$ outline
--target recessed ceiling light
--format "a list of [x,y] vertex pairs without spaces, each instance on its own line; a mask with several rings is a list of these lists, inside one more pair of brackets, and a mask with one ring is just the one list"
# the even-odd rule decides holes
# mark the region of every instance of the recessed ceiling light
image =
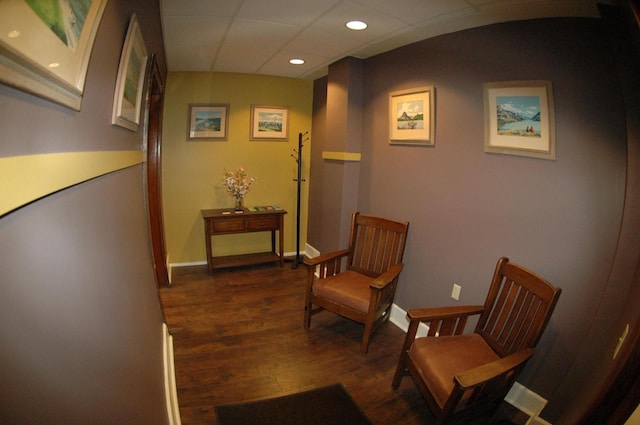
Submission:
[[49,68],[56,68],[60,66],[60,63],[54,62],[50,63],[48,65]]
[[7,35],[8,35],[9,38],[14,39],[19,37],[21,33],[20,32],[19,30],[11,30],[13,31],[9,31]]
[[347,28],[358,31],[366,29],[368,26],[365,22],[356,20],[354,20],[346,23]]
[[293,58],[289,60],[289,63],[296,65],[300,65],[305,63],[304,59],[298,58]]

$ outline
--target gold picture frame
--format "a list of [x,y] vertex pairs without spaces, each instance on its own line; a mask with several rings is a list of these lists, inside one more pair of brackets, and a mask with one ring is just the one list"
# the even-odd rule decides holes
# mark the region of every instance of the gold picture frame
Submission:
[[133,131],[137,131],[140,120],[140,115],[148,57],[143,37],[135,14],[133,14],[130,21],[121,55],[117,77],[112,116],[112,124],[126,128]]
[[493,82],[483,84],[484,98],[485,132],[484,139],[484,151],[488,153],[505,154],[552,160],[556,159],[555,124],[552,85],[550,81],[538,80]]
[[229,114],[230,104],[203,104],[195,103],[188,106],[188,128],[187,141],[202,141],[213,140],[224,141],[228,140]]
[[288,140],[289,114],[289,107],[252,105],[251,110],[251,117],[250,140],[277,140],[284,141]]
[[43,3],[28,3],[24,0],[0,1],[0,82],[78,111],[80,111],[88,66],[98,28],[108,0],[85,0],[77,2],[63,14],[61,10],[45,8]]
[[435,90],[434,86],[425,86],[415,88],[396,91],[389,93],[389,144],[435,146]]

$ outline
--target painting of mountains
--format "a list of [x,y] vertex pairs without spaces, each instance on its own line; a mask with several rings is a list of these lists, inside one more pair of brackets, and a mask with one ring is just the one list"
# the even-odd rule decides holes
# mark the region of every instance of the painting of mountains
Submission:
[[537,137],[541,137],[541,129],[540,98],[537,96],[496,96],[496,102],[497,124],[497,134],[507,136]]
[[283,112],[258,112],[258,132],[269,132],[282,133]]
[[397,104],[397,115],[396,113],[397,120],[396,122],[398,130],[403,130],[424,129],[424,102],[421,100],[417,100],[413,101],[403,102]]
[[289,111],[288,107],[272,106],[264,106],[252,105],[251,118],[251,129],[250,140],[280,140],[284,141],[288,140],[288,127]]

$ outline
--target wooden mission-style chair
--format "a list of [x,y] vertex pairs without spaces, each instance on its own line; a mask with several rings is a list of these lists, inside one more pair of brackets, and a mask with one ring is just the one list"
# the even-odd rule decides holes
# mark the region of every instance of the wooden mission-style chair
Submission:
[[[409,310],[407,315],[410,323],[392,385],[397,390],[404,375],[409,374],[426,401],[435,418],[434,425],[439,425],[457,417],[464,418],[479,414],[488,414],[497,408],[533,353],[555,307],[561,291],[543,278],[503,257],[498,261],[484,306],[455,306],[414,309]],[[479,314],[478,322],[473,333],[463,333],[468,317]],[[415,338],[420,323],[428,324],[428,336]]]
[[409,223],[354,212],[352,217],[349,241],[349,248],[325,254],[311,259],[305,257],[304,262],[308,267],[308,280],[306,290],[304,325],[305,329],[309,329],[312,315],[323,310],[327,310],[360,323],[364,324],[364,334],[361,345],[362,352],[367,352],[371,336],[378,326],[388,320],[396,289],[399,275],[403,268],[402,260],[406,243]]

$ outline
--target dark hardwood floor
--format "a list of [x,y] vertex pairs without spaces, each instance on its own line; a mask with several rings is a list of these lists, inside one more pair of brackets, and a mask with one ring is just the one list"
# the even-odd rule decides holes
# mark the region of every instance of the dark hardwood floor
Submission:
[[[405,378],[397,391],[392,390],[391,383],[404,335],[395,325],[388,323],[374,335],[368,354],[360,353],[361,325],[326,312],[314,315],[309,333],[303,329],[304,286],[307,270],[303,264],[294,270],[289,262],[282,268],[270,265],[218,270],[209,276],[206,266],[179,267],[173,270],[172,287],[160,289],[160,297],[168,327],[174,339],[176,377],[182,425],[216,425],[214,405],[283,395],[341,382],[367,416],[376,424],[429,424],[433,420],[422,398],[409,377]],[[482,423],[503,423],[505,417],[511,417],[517,423],[522,423],[505,402],[505,409],[494,419]]]

